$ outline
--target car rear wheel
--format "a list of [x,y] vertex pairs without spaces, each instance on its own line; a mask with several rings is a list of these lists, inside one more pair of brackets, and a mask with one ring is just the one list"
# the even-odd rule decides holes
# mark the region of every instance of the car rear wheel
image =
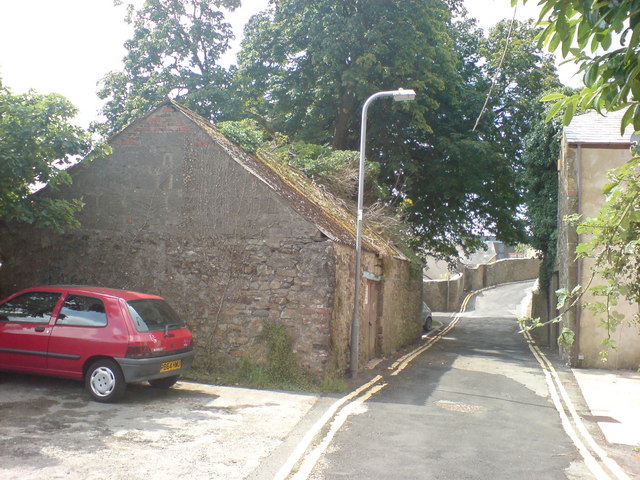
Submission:
[[179,376],[171,376],[157,379],[149,380],[149,384],[154,388],[167,389],[173,386],[178,380]]
[[120,367],[115,361],[108,359],[103,359],[95,362],[88,368],[85,378],[85,385],[86,389],[93,399],[99,402],[110,403],[117,401],[123,395],[126,388],[126,384]]
[[425,321],[423,325],[423,330],[426,332],[430,331],[432,327],[432,317],[428,317]]

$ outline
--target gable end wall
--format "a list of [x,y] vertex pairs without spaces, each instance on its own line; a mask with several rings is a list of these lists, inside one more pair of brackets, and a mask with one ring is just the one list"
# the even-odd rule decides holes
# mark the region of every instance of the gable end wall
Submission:
[[205,368],[235,366],[244,355],[258,362],[267,360],[259,336],[265,321],[283,324],[292,338],[300,365],[317,374],[326,368],[330,345],[330,324],[333,312],[335,284],[333,244],[263,183],[240,166],[196,124],[169,105],[136,122],[112,139],[113,155],[72,169],[74,184],[59,195],[69,198],[82,197],[87,204],[81,215],[82,229],[62,235],[13,225],[2,230],[2,254],[5,260],[0,272],[0,289],[3,296],[30,285],[64,283],[99,285],[156,293],[169,299],[193,329],[198,350],[197,364]]

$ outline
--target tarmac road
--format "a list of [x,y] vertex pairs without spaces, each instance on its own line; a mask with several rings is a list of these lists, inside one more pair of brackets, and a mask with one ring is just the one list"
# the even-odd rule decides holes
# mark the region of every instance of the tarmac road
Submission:
[[385,377],[386,385],[360,406],[336,434],[308,478],[317,479],[510,479],[586,479],[595,478],[586,467],[577,449],[564,431],[558,414],[550,398],[544,375],[518,328],[516,320],[518,307],[531,285],[521,283],[488,290],[474,297],[455,327],[396,375]]

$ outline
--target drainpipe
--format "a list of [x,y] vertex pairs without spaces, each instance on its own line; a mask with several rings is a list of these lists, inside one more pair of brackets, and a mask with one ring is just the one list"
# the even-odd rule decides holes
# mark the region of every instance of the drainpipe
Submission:
[[[574,343],[572,363],[573,366],[578,366],[581,359],[580,346],[581,314],[582,308],[580,303],[575,308]],[[578,144],[577,147],[576,169],[577,195],[577,205],[578,213],[582,215],[582,144]],[[581,260],[576,260],[577,264],[576,280],[575,285],[582,281],[583,261]],[[580,243],[580,235],[579,236],[576,231],[576,239],[577,243]]]

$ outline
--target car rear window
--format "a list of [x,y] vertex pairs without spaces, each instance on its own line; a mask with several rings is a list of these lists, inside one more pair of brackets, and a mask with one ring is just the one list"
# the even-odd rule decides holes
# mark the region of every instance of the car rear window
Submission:
[[0,305],[0,321],[20,322],[45,324],[49,322],[51,316],[59,298],[61,293],[41,292],[30,292],[18,296]]
[[177,314],[173,309],[166,301],[159,299],[138,299],[128,301],[127,303],[130,314],[134,324],[139,332],[170,330],[184,327],[184,322],[182,322]]
[[74,295],[69,295],[65,300],[56,321],[56,325],[95,327],[103,327],[107,325],[107,317],[104,304],[101,299],[86,296]]

